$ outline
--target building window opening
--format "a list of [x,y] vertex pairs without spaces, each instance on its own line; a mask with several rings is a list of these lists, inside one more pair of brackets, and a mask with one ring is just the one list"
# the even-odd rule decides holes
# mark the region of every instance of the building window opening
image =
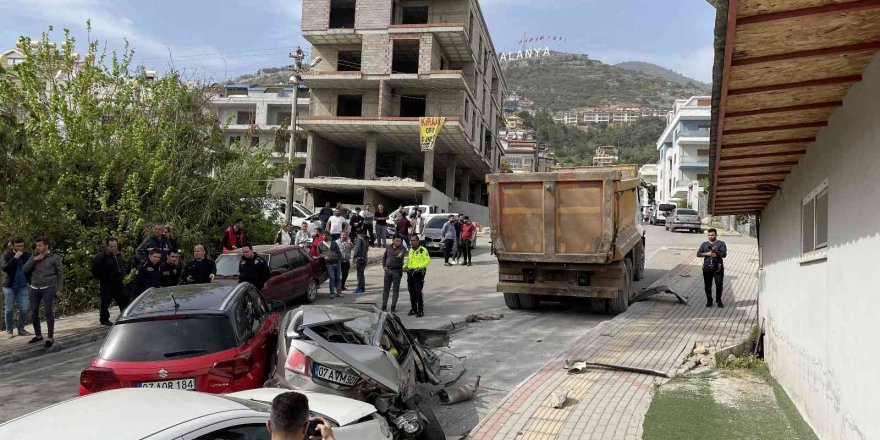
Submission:
[[354,29],[355,21],[356,0],[331,0],[329,20],[329,28],[334,29]]
[[400,112],[400,117],[422,117],[426,116],[426,95],[401,95]]
[[392,67],[392,73],[414,74],[418,73],[419,49],[420,40],[396,40],[393,44]]
[[236,124],[243,125],[251,125],[255,124],[255,112],[251,111],[238,111],[236,117]]
[[362,116],[362,95],[339,95],[337,99],[337,116],[358,117]]
[[427,24],[429,19],[429,6],[420,6],[408,5],[406,6],[402,6],[402,11],[401,24]]
[[347,51],[340,50],[338,54],[337,71],[361,71],[361,61],[362,59],[360,50],[345,50]]

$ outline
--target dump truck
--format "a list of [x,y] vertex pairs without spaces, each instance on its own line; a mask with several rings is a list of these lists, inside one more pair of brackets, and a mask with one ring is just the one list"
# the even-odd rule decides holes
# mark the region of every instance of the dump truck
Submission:
[[503,293],[506,305],[511,309],[536,308],[541,300],[559,300],[564,297],[587,298],[594,310],[616,314],[627,310],[633,291],[633,282],[643,278],[645,263],[645,236],[640,220],[640,183],[635,165],[559,169],[549,172],[515,174],[511,173],[487,175],[490,203],[490,220],[492,243],[499,266],[498,291]]

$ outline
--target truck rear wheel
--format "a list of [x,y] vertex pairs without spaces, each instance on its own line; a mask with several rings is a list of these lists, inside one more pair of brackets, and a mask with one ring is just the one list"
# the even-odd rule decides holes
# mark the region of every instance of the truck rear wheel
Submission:
[[518,294],[519,302],[524,309],[534,309],[538,307],[540,301],[540,297],[535,295],[523,294]]
[[605,313],[608,304],[608,300],[601,298],[589,298],[589,306],[592,311],[598,313]]
[[510,309],[518,309],[522,308],[522,306],[519,299],[519,295],[512,293],[504,293],[503,295],[506,306]]
[[635,247],[633,253],[634,264],[633,273],[633,281],[641,281],[644,277],[645,264],[646,260],[644,242],[640,241]]
[[618,296],[608,301],[610,302],[608,310],[610,314],[619,314],[625,312],[628,307],[633,285],[633,263],[631,259],[628,258],[624,260],[624,285],[623,289],[618,291]]

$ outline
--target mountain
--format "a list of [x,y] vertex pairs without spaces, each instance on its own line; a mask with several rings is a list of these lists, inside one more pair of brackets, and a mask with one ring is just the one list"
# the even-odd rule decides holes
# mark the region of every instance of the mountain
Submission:
[[638,61],[628,61],[615,64],[614,66],[628,70],[640,72],[647,75],[674,82],[683,85],[693,85],[704,89],[707,93],[711,91],[711,85],[697,81],[693,79],[661,66],[646,62]]
[[553,52],[546,56],[509,60],[501,64],[510,90],[515,91],[532,100],[537,107],[552,111],[569,110],[585,106],[616,105],[631,105],[661,108],[669,108],[675,99],[705,94],[706,90],[696,85],[682,84],[631,70],[589,59],[586,54],[576,54]]
[[288,84],[293,73],[290,66],[283,67],[263,68],[256,73],[252,74],[245,74],[234,79],[229,83],[248,84],[259,84],[263,85],[280,84]]

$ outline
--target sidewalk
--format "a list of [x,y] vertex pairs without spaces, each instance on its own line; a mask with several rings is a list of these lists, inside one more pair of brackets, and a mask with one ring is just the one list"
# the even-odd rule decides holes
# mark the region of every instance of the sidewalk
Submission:
[[[544,367],[522,383],[495,408],[472,432],[469,438],[475,440],[498,439],[535,440],[552,439],[642,439],[644,419],[652,398],[653,384],[667,380],[644,374],[606,370],[588,370],[582,374],[569,375],[563,368],[566,358],[660,370],[672,375],[697,342],[722,347],[746,339],[756,314],[758,285],[757,270],[757,247],[753,245],[728,245],[730,258],[726,259],[724,296],[725,309],[705,308],[700,259],[690,256],[653,285],[666,285],[679,294],[689,298],[689,305],[680,305],[669,295],[660,295],[632,305],[627,312],[601,324],[585,334],[565,353],[547,363]],[[547,402],[552,392],[568,390],[568,400],[562,409],[555,409]]]
[[[99,340],[105,337],[110,328],[99,324],[98,311],[93,310],[87,312],[56,318],[54,331],[55,343],[50,349],[45,349],[42,343],[34,344],[27,344],[32,336],[8,338],[5,332],[0,333],[0,365],[34,357],[50,352],[58,351],[66,347]],[[369,248],[368,253],[368,264],[376,264],[381,260],[384,250],[377,248]],[[114,305],[110,307],[111,321],[115,321],[119,314],[118,307]],[[45,338],[47,329],[46,321],[42,321],[41,326]],[[29,332],[33,332],[33,328],[30,324],[25,327]]]

